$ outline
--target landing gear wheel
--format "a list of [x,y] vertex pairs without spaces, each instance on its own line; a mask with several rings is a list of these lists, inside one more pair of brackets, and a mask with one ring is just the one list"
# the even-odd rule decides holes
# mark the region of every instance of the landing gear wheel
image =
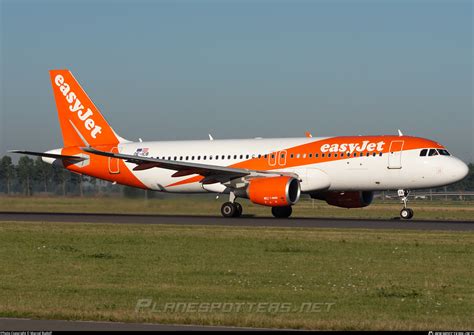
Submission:
[[234,206],[234,204],[230,202],[226,202],[222,205],[221,210],[221,212],[224,217],[234,217],[234,216],[237,211],[236,206]]
[[403,204],[403,208],[400,213],[400,217],[403,219],[410,219],[413,217],[414,213],[414,212],[411,208],[407,208],[408,196],[410,192],[409,190],[399,189],[398,191],[398,195],[400,198]]
[[292,213],[292,207],[290,206],[285,206],[283,207],[272,207],[272,213],[274,217],[279,218],[288,218]]
[[235,208],[234,218],[235,217],[240,217],[242,215],[243,209],[241,204],[236,202],[233,203],[233,204]]
[[414,213],[414,211],[410,208],[403,208],[400,213],[400,217],[403,219],[411,219],[413,217]]

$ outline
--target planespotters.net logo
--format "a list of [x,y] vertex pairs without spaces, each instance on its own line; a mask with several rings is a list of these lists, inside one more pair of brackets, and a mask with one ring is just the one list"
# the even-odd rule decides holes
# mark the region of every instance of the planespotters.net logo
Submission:
[[472,331],[430,331],[429,330],[428,335],[474,335],[474,332]]
[[335,302],[306,302],[302,303],[278,302],[170,302],[160,303],[156,302],[151,298],[146,298],[142,299],[138,299],[135,309],[135,313],[328,313],[335,306]]

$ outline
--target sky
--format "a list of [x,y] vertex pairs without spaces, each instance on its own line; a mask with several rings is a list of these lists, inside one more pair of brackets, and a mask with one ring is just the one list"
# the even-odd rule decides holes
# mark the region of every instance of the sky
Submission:
[[300,137],[308,130],[315,136],[396,134],[399,128],[404,134],[429,138],[442,143],[455,155],[467,162],[474,162],[473,41],[473,1],[383,0],[271,1],[267,0],[177,1],[46,1],[0,0],[1,21],[0,32],[0,155],[10,148],[43,151],[63,146],[48,71],[65,67],[70,70],[118,134],[130,140],[158,140],[207,139],[210,132],[216,139],[266,137]]

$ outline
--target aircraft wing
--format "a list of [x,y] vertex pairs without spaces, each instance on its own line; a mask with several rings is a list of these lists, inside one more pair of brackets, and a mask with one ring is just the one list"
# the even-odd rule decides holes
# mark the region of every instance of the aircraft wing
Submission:
[[287,173],[279,172],[258,171],[246,169],[220,166],[196,163],[188,162],[176,161],[153,158],[102,151],[89,147],[80,148],[88,153],[125,160],[127,162],[137,164],[137,166],[132,170],[137,171],[153,168],[160,168],[177,171],[171,176],[176,177],[181,177],[196,174],[206,177],[205,178],[202,183],[212,183],[219,182],[223,183],[234,179],[254,175],[252,176],[273,175],[288,175]]

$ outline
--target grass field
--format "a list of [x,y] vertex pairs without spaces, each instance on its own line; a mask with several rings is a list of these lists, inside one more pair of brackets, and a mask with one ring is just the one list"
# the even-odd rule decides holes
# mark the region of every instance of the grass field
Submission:
[[[472,275],[474,234],[469,232],[385,231],[330,229],[194,227],[135,225],[1,222],[0,230],[0,316],[68,319],[125,321],[319,329],[417,329],[474,329],[474,280]],[[307,303],[331,304],[331,308],[308,311],[259,311],[244,309],[237,312],[183,310],[160,312],[164,305],[175,302],[188,303],[281,303],[297,307]],[[151,299],[159,307],[135,310],[138,299]]]
[[[100,197],[96,198],[62,197],[0,197],[0,211],[30,211],[53,212],[105,213],[169,214],[204,215],[220,215],[220,206],[228,197],[222,197],[217,200],[213,197],[204,195],[192,196],[184,196],[167,197],[160,199],[132,199]],[[368,207],[355,209],[345,209],[327,205],[325,202],[302,199],[297,205],[293,206],[293,216],[304,217],[361,218],[387,219],[399,216],[399,212],[402,206],[397,200],[381,203],[376,201]],[[438,201],[424,201],[416,200],[409,203],[410,207],[415,210],[415,219],[438,220],[474,220],[474,201],[450,201],[446,202]],[[253,204],[245,199],[238,199],[244,207],[244,214],[260,216],[271,216],[269,208]]]

